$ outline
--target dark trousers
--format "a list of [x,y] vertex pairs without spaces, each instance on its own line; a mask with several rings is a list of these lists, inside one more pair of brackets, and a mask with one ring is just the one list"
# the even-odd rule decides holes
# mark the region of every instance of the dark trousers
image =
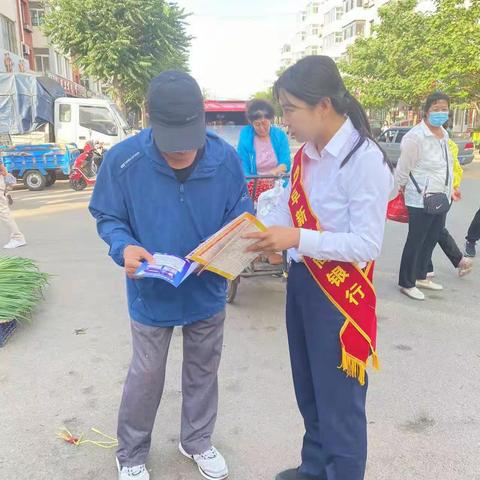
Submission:
[[[438,240],[438,243],[442,250],[455,268],[457,268],[463,258],[463,254],[459,248],[456,242],[445,226],[440,233],[440,236]],[[432,272],[435,271],[431,257],[428,268],[428,272]]]
[[364,478],[367,454],[367,430],[365,408],[367,386],[361,386],[357,380],[346,376],[338,367],[341,361],[341,352],[339,336],[340,330],[345,320],[343,316],[324,294],[311,276],[305,265],[293,262],[288,278],[287,299],[287,327],[291,362],[295,391],[299,409],[303,417],[306,431],[303,441],[301,473],[323,480],[360,480]]
[[425,213],[423,208],[408,207],[409,215],[409,229],[407,239],[402,256],[399,277],[399,286],[406,288],[410,288],[415,287],[417,280],[422,280],[426,279],[433,251],[445,226],[446,214],[438,215],[433,215]]
[[475,243],[479,240],[480,240],[480,208],[476,213],[472,221],[468,231],[466,239],[468,242]]

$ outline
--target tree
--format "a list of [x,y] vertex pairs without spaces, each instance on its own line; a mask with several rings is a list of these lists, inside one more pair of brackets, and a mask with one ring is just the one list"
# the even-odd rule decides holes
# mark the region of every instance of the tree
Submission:
[[393,0],[379,10],[380,23],[374,27],[372,37],[358,39],[348,50],[346,59],[340,62],[340,68],[345,75],[345,80],[349,88],[359,96],[363,104],[368,107],[390,107],[400,102],[418,107],[428,94],[435,90],[442,90],[449,94],[457,105],[467,106],[480,103],[480,22],[480,0],[470,0],[468,7],[463,0],[435,0],[435,12],[418,12],[416,0]]
[[126,104],[136,105],[143,109],[146,89],[151,79],[162,71],[168,69],[186,69],[191,38],[186,32],[187,16],[182,8],[173,3],[162,0],[66,0],[47,0],[48,10],[44,22],[44,31],[54,45],[70,56],[82,72],[97,79],[107,85],[108,90],[124,111]]

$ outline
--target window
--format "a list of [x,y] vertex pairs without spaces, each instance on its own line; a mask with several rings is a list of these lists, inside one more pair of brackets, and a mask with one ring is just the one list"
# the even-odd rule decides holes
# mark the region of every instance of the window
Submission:
[[311,50],[311,55],[318,55],[318,47],[314,46],[316,47],[312,47]]
[[59,107],[59,118],[60,122],[69,123],[71,122],[71,116],[72,112],[71,109],[71,105],[67,104],[60,104]]
[[320,31],[319,26],[320,25],[312,25],[312,35],[314,36],[318,36]]
[[313,4],[312,9],[312,13],[314,14],[318,14],[319,12],[319,5],[317,4]]
[[304,41],[305,41],[306,37],[306,32],[301,32],[301,40]]
[[45,73],[50,71],[50,60],[49,55],[44,54],[46,55],[40,54],[42,55],[35,55],[36,71]]
[[365,26],[365,21],[357,21],[351,23],[345,27],[344,26],[343,33],[343,39],[346,40],[357,36],[361,36],[364,34]]
[[395,143],[401,143],[402,140],[405,135],[406,135],[407,131],[408,130],[398,130],[398,131],[397,135],[395,139]]
[[30,9],[30,12],[32,21],[32,25],[37,27],[42,25],[45,11],[43,10],[45,9],[36,8],[32,8],[34,9]]
[[356,1],[360,1],[358,0],[345,0],[344,3],[344,9],[345,13],[350,11],[353,10]]
[[340,20],[342,18],[343,14],[343,8],[341,7],[336,7],[335,12],[336,10],[336,20]]
[[118,135],[118,131],[111,114],[107,108],[103,107],[80,105],[80,125],[85,128],[96,131],[102,134],[113,136]]
[[356,5],[358,6],[356,7],[363,7],[363,0],[355,0],[357,1]]
[[342,32],[335,32],[335,44],[342,43],[343,39],[343,35]]
[[0,47],[2,47],[6,50],[11,52],[18,55],[18,50],[17,39],[16,35],[15,22],[14,22],[5,16],[0,14]]

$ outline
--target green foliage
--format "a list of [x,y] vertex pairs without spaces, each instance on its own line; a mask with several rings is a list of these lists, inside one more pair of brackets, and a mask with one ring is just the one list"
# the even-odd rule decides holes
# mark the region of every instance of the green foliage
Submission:
[[480,100],[480,0],[472,0],[468,5],[462,0],[435,0],[436,11],[428,13],[417,11],[417,0],[393,0],[379,10],[380,23],[374,27],[372,37],[358,39],[348,50],[346,58],[339,65],[345,76],[345,80],[350,90],[356,93],[363,104],[368,107],[391,107],[399,102],[418,107],[428,94],[435,90],[445,91],[459,107],[478,104]]
[[84,73],[97,79],[106,84],[114,97],[122,107],[126,104],[142,105],[149,81],[165,69],[186,69],[191,38],[186,32],[187,16],[182,8],[173,3],[162,0],[84,0],[47,0],[49,7],[44,23],[44,31],[51,41],[66,54],[70,54],[74,62]]

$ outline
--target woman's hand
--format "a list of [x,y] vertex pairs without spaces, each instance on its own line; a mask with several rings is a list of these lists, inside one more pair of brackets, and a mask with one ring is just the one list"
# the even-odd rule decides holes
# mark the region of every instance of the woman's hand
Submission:
[[462,195],[460,189],[456,188],[453,190],[452,199],[454,201],[458,201],[462,199]]
[[405,185],[403,186],[399,186],[399,191],[398,189],[399,193],[400,193],[404,195],[405,193],[405,187],[406,189]]
[[293,248],[298,248],[300,241],[300,229],[289,227],[274,226],[269,228],[264,232],[251,233],[243,236],[242,238],[256,240],[253,244],[248,247],[247,252],[268,253],[277,252]]
[[269,173],[274,176],[279,176],[285,173],[286,173],[286,167],[284,164],[280,164],[274,169]]

